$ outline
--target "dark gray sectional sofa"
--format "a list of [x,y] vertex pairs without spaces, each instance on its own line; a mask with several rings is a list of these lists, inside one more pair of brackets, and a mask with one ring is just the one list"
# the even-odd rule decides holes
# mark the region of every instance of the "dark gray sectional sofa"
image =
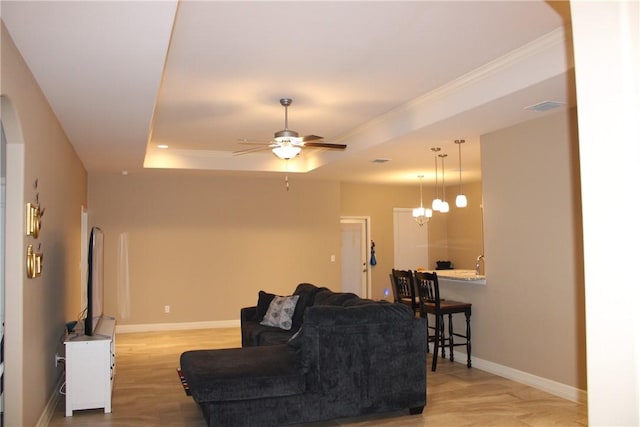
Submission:
[[291,330],[286,330],[260,325],[259,311],[264,311],[265,299],[255,307],[241,309],[243,348],[187,351],[180,356],[181,369],[194,399],[200,406],[209,426],[275,426],[405,410],[412,414],[421,413],[426,403],[426,364],[427,340],[425,320],[416,317],[406,305],[361,299],[352,294],[335,292],[308,284],[300,284],[295,292],[300,295]]

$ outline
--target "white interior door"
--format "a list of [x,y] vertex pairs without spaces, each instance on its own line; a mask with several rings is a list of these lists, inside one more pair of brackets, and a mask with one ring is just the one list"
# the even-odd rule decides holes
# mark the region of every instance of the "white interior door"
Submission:
[[369,239],[368,234],[368,218],[343,217],[341,220],[341,233],[342,239],[341,246],[342,290],[345,292],[351,292],[365,298],[370,298],[370,270],[368,260]]
[[412,217],[412,208],[394,208],[393,212],[394,216],[394,268],[404,270],[415,270],[418,268],[428,268],[428,225],[419,226]]

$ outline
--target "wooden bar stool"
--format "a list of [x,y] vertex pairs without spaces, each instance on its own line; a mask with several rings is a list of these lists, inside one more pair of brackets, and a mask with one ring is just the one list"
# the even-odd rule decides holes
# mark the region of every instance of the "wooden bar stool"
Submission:
[[[453,348],[457,346],[466,346],[467,354],[467,367],[471,368],[471,332],[470,321],[472,304],[468,303],[441,299],[440,294],[437,273],[419,272],[415,270],[414,275],[415,284],[417,289],[419,303],[420,315],[426,319],[429,313],[435,317],[435,326],[430,327],[427,319],[427,324],[428,342],[434,342],[434,353],[432,363],[432,371],[436,370],[438,355],[438,350],[441,346],[442,357],[445,358],[445,346],[449,346],[450,360],[454,361]],[[452,317],[455,313],[464,313],[466,322],[466,329],[464,334],[460,333],[454,331]],[[448,337],[445,337],[444,318],[446,314],[448,318]],[[464,338],[464,342],[455,342],[454,337]],[[434,334],[430,335],[428,330],[433,330]]]
[[416,315],[420,314],[418,299],[416,293],[413,273],[409,270],[400,270],[392,269],[391,277],[394,288],[394,302],[406,304],[413,310]]

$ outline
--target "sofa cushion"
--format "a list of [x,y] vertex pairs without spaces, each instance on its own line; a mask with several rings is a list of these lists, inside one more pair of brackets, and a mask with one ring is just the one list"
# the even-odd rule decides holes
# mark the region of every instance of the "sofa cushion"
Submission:
[[248,346],[269,345],[286,343],[289,338],[297,331],[293,329],[287,331],[282,329],[268,326],[264,326],[259,323],[254,321],[242,323],[243,347]]
[[265,327],[266,329],[260,332],[259,337],[259,345],[272,345],[283,344],[287,343],[290,338],[294,335],[296,331],[292,329],[290,330],[285,330],[277,328],[271,327]]
[[271,302],[263,320],[259,323],[264,326],[271,326],[286,330],[290,330],[292,326],[292,319],[299,296],[295,295],[296,296],[275,296]]
[[288,339],[287,344],[293,348],[294,348],[298,349],[302,347],[303,343],[303,328],[301,327]]
[[270,293],[266,292],[262,290],[259,291],[257,306],[256,304],[256,310],[254,320],[259,322],[262,321],[273,299],[277,295]]
[[351,305],[356,304],[363,300],[355,294],[351,293],[345,293],[335,292],[328,290],[322,290],[317,293],[315,297],[314,306],[325,305],[340,306]]
[[316,305],[308,309],[305,319],[305,329],[311,325],[321,324],[324,327],[336,325],[358,325],[362,324],[369,325],[375,324],[394,323],[411,320],[416,317],[407,305],[392,303],[384,300],[375,302],[371,301],[359,304],[348,306],[322,306]]
[[306,283],[300,283],[296,288],[293,295],[297,295],[300,297],[297,304],[292,320],[292,329],[298,329],[302,325],[304,313],[307,307],[311,306],[314,302],[315,294],[321,289],[312,284]]
[[190,388],[193,397],[198,403],[242,400],[293,395],[303,393],[306,389],[305,377],[300,367],[299,353],[285,344],[279,345],[211,350],[196,350],[183,353],[180,359],[181,370]]

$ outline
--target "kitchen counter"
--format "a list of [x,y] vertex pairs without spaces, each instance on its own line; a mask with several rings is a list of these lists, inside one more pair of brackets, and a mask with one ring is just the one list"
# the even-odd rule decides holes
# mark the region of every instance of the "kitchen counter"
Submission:
[[451,269],[453,270],[432,270],[431,273],[436,272],[440,283],[447,281],[458,282],[466,282],[476,284],[486,284],[486,277],[483,275],[476,275],[475,270]]

